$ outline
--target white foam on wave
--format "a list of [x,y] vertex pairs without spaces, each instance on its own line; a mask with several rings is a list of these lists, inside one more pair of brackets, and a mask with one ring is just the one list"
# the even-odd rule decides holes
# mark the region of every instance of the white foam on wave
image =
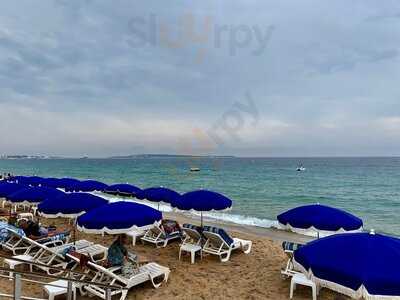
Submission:
[[[278,228],[278,222],[273,220],[257,218],[257,217],[238,215],[239,214],[221,213],[216,213],[212,212],[214,213],[203,213],[203,217],[208,218],[215,220],[224,222],[228,222],[240,225],[254,226],[268,228]],[[199,213],[195,213],[193,214],[200,215],[200,213]]]
[[[236,214],[232,214],[225,212],[222,213],[218,212],[208,212],[203,214],[204,218],[216,221],[233,223],[239,225],[254,226],[268,228],[280,228],[277,221],[249,216],[245,216]],[[144,204],[164,212],[177,212],[167,204],[161,203],[152,202],[144,200],[140,200],[135,198],[125,198],[118,196],[95,192],[94,193],[92,193],[96,195],[102,197],[112,202],[125,201],[129,201]],[[198,218],[202,215],[198,212],[187,212],[177,211],[180,213],[187,215]]]
[[147,201],[145,200],[141,200],[134,198],[121,197],[116,195],[112,195],[99,192],[93,192],[92,194],[96,195],[108,200],[111,203],[123,201],[133,202],[142,204],[146,204],[146,205],[158,210],[166,212],[172,212],[173,210],[170,206],[161,202],[161,203]]

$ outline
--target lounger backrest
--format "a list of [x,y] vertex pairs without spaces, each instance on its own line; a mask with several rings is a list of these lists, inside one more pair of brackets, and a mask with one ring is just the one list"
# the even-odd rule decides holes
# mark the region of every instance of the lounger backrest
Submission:
[[156,224],[158,225],[156,225],[149,230],[155,235],[157,235],[161,234],[162,237],[165,237],[166,235],[166,234],[163,229],[162,229],[160,225]]
[[285,252],[293,252],[303,246],[302,244],[293,243],[293,242],[284,241],[282,244],[282,247]]
[[31,244],[32,245],[52,254],[57,256],[59,258],[63,260],[65,259],[61,254],[57,252],[43,244],[39,243],[38,242],[31,239],[27,237],[22,237],[23,240]]
[[[204,226],[203,229],[203,235],[208,239],[214,242],[214,243],[218,241],[218,236],[220,240],[220,243],[221,241],[228,245],[229,246],[231,246],[234,242],[233,240],[226,231],[221,228],[214,227],[210,226]],[[208,234],[211,233],[213,234]]]
[[37,241],[40,241],[40,243],[45,243],[55,241],[60,241],[67,242],[69,240],[70,236],[70,232],[68,231],[64,232],[58,233],[50,237],[43,238]]
[[9,234],[19,237],[21,237],[21,238],[26,236],[23,230],[19,228],[15,227],[11,225],[7,225],[9,226],[4,228],[7,230]]
[[198,243],[202,239],[202,235],[201,235],[197,226],[190,224],[183,224],[183,230],[194,242]]
[[103,267],[97,264],[92,262],[88,262],[88,265],[97,271],[110,277],[125,285],[129,284],[128,283],[128,280],[127,280],[123,277],[117,275]]

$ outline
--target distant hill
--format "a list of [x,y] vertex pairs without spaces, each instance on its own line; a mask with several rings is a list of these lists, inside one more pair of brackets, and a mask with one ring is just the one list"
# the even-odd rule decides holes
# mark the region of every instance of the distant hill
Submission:
[[226,156],[200,155],[184,155],[164,154],[137,154],[137,155],[117,156],[108,157],[108,159],[129,159],[148,158],[201,158],[235,158],[235,156]]

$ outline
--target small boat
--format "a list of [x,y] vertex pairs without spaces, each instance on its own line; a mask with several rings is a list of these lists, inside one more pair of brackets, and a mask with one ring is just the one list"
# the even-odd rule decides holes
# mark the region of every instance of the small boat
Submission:
[[190,168],[190,172],[199,172],[200,170],[200,168],[195,167],[191,167],[193,168]]
[[305,171],[307,169],[302,165],[301,165],[297,167],[296,171],[301,172],[301,171]]

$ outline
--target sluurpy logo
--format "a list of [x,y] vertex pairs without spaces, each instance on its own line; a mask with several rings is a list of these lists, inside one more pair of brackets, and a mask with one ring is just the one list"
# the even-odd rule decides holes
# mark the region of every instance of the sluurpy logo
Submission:
[[227,51],[227,55],[234,56],[247,48],[251,55],[258,56],[265,51],[275,29],[274,25],[266,26],[262,26],[255,24],[221,24],[215,21],[216,18],[209,16],[198,16],[188,13],[168,21],[156,14],[150,14],[146,16],[138,16],[131,18],[128,24],[130,34],[127,41],[130,46],[135,48],[144,47],[163,47],[171,49],[187,49],[194,50],[195,56],[198,60],[203,60],[210,48],[210,47]]

